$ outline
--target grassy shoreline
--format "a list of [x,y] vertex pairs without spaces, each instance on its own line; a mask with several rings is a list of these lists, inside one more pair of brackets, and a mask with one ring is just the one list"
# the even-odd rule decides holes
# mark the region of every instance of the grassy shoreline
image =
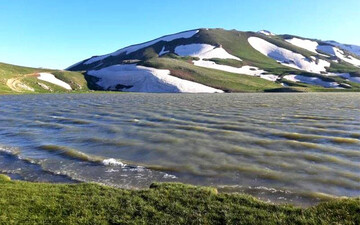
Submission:
[[360,224],[360,198],[350,198],[328,201],[309,208],[301,208],[288,205],[277,205],[266,203],[248,195],[219,193],[215,188],[199,187],[177,183],[155,183],[145,190],[130,190],[118,189],[91,183],[67,184],[36,183],[21,181],[13,181],[5,175],[0,175],[0,224]]

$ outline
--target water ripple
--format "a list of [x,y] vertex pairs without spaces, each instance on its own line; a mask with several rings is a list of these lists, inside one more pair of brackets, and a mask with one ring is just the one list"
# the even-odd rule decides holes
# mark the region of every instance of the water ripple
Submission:
[[[215,95],[201,94],[128,94],[112,95],[100,94],[78,95],[42,95],[0,96],[0,143],[4,149],[17,149],[13,158],[1,156],[5,151],[0,151],[0,172],[14,173],[22,179],[36,180],[36,173],[41,181],[48,179],[56,181],[67,179],[96,182],[120,187],[139,188],[144,187],[155,181],[164,181],[175,180],[196,184],[224,187],[248,187],[247,192],[251,193],[257,190],[287,190],[295,201],[306,193],[310,196],[360,196],[360,95],[356,93],[312,93],[310,94],[219,94]],[[104,160],[122,162],[132,166],[120,168],[114,164],[102,163]],[[269,195],[273,194],[286,193],[280,191],[269,191]],[[9,161],[14,160],[14,166],[10,166]]]

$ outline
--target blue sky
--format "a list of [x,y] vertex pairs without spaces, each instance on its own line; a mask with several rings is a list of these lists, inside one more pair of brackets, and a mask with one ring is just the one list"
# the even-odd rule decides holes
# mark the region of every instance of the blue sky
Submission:
[[322,39],[332,39],[340,42],[360,45],[360,0],[339,0],[230,0],[223,1],[203,0],[183,0],[177,1],[155,0],[135,0],[131,1],[109,0],[0,0],[0,62],[36,67],[56,68],[62,69],[90,56],[108,53],[131,44],[147,41],[163,35],[201,27],[233,29],[245,31],[255,31],[266,29],[278,34],[293,34],[306,37]]

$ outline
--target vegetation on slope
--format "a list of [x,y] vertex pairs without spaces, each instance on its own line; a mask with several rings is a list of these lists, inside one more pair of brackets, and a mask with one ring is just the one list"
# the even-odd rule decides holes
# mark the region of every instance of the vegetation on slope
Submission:
[[37,74],[41,72],[45,72],[53,74],[57,78],[69,84],[72,88],[74,92],[89,91],[88,85],[86,80],[84,76],[81,72],[75,72],[59,70],[44,69],[32,68],[0,63],[0,94],[27,93],[58,93],[69,92],[69,91],[61,87],[48,82],[37,79]]
[[[360,87],[358,83],[353,83],[341,77],[328,77],[317,74],[312,74],[293,68],[285,66],[273,59],[264,55],[252,47],[248,41],[248,37],[258,37],[278,46],[303,55],[310,60],[314,57],[326,60],[332,60],[325,56],[319,55],[302,48],[293,45],[284,40],[295,36],[288,35],[278,35],[268,36],[253,32],[243,32],[234,30],[214,29],[201,29],[193,37],[176,39],[168,42],[164,41],[160,41],[151,45],[128,54],[124,52],[118,55],[105,57],[98,61],[95,61],[89,64],[85,64],[86,60],[70,68],[73,71],[83,71],[96,70],[117,64],[137,63],[141,65],[170,70],[172,75],[226,91],[233,92],[252,92],[275,91],[359,91]],[[69,92],[60,87],[46,82],[36,80],[36,73],[41,72],[49,72],[54,74],[58,78],[70,84],[74,92],[92,90],[103,90],[97,84],[98,78],[86,75],[86,72],[72,72],[30,68],[9,65],[0,63],[0,93],[30,93]],[[264,70],[268,73],[281,76],[276,82],[267,81],[256,77],[203,68],[193,65],[192,61],[199,59],[192,57],[181,57],[174,54],[176,47],[180,45],[194,44],[195,43],[203,43],[221,47],[231,54],[242,59],[242,61],[230,59],[208,59],[218,64],[236,67],[241,67],[247,65],[257,67]],[[298,82],[296,83],[282,79],[283,75],[296,74],[306,75],[334,82],[338,82],[343,89],[324,88],[320,86],[312,85]],[[340,60],[339,62],[331,61],[331,66],[327,70],[334,73],[349,73],[353,76],[360,76],[360,69],[350,64]],[[169,53],[161,56],[157,53],[164,49]],[[281,83],[287,84],[291,87],[282,87]]]
[[[190,38],[182,38],[173,40],[168,42],[164,41],[160,41],[147,47],[128,54],[122,53],[118,55],[106,57],[99,61],[95,61],[89,64],[85,64],[86,60],[69,69],[74,70],[95,70],[117,64],[133,62],[143,65],[158,68],[170,70],[172,75],[226,91],[237,92],[285,91],[359,91],[359,86],[348,81],[340,77],[334,79],[318,74],[312,74],[290,67],[285,66],[273,59],[264,55],[252,47],[248,41],[248,37],[259,37],[275,45],[303,55],[310,60],[314,57],[325,60],[330,60],[325,56],[320,55],[289,43],[285,39],[291,37],[288,35],[278,35],[268,36],[253,32],[243,32],[234,30],[214,29],[200,29],[198,33]],[[194,44],[195,43],[202,43],[222,47],[229,53],[242,59],[241,61],[230,59],[208,59],[218,64],[236,67],[241,67],[247,65],[257,67],[266,71],[267,73],[281,76],[277,83],[264,80],[246,75],[242,75],[211,69],[201,68],[193,65],[192,60],[199,60],[192,57],[180,57],[175,54],[175,48],[180,45]],[[289,74],[296,74],[307,75],[315,77],[333,82],[345,83],[340,87],[345,87],[345,89],[324,88],[320,86],[301,83],[293,83],[280,78]],[[338,63],[332,62],[328,72],[338,72],[354,74],[360,73],[360,69],[348,63],[341,61]],[[165,49],[168,53],[159,57],[158,53]],[[281,87],[280,83],[290,84],[292,87]]]
[[144,190],[128,190],[118,189],[92,184],[63,184],[31,183],[20,181],[11,181],[5,176],[0,176],[0,224],[7,224],[360,224],[360,199],[345,199],[326,202],[310,208],[304,209],[286,205],[275,205],[262,202],[248,195],[217,193],[216,189],[205,187],[198,187],[176,183],[158,183],[151,185],[150,189]]
[[164,57],[159,58],[153,58],[142,63],[142,65],[155,68],[162,69],[168,69],[171,71],[171,75],[176,76],[183,79],[189,80],[223,90],[233,92],[261,92],[269,89],[280,88],[281,86],[280,84],[265,80],[257,77],[237,74],[216,70],[206,68],[198,67],[187,61]]

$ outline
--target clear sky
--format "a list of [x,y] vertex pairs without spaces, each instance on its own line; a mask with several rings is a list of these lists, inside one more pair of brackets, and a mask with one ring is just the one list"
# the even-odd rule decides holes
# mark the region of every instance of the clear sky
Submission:
[[197,28],[216,28],[235,29],[243,31],[255,31],[266,29],[278,34],[292,34],[307,37],[327,40],[332,39],[340,42],[360,45],[360,0],[223,0],[181,0],[177,1],[157,0],[135,0],[129,1],[115,0],[0,0],[0,62],[36,67],[55,68],[62,69],[88,57],[112,52],[125,46],[150,40],[164,35]]

